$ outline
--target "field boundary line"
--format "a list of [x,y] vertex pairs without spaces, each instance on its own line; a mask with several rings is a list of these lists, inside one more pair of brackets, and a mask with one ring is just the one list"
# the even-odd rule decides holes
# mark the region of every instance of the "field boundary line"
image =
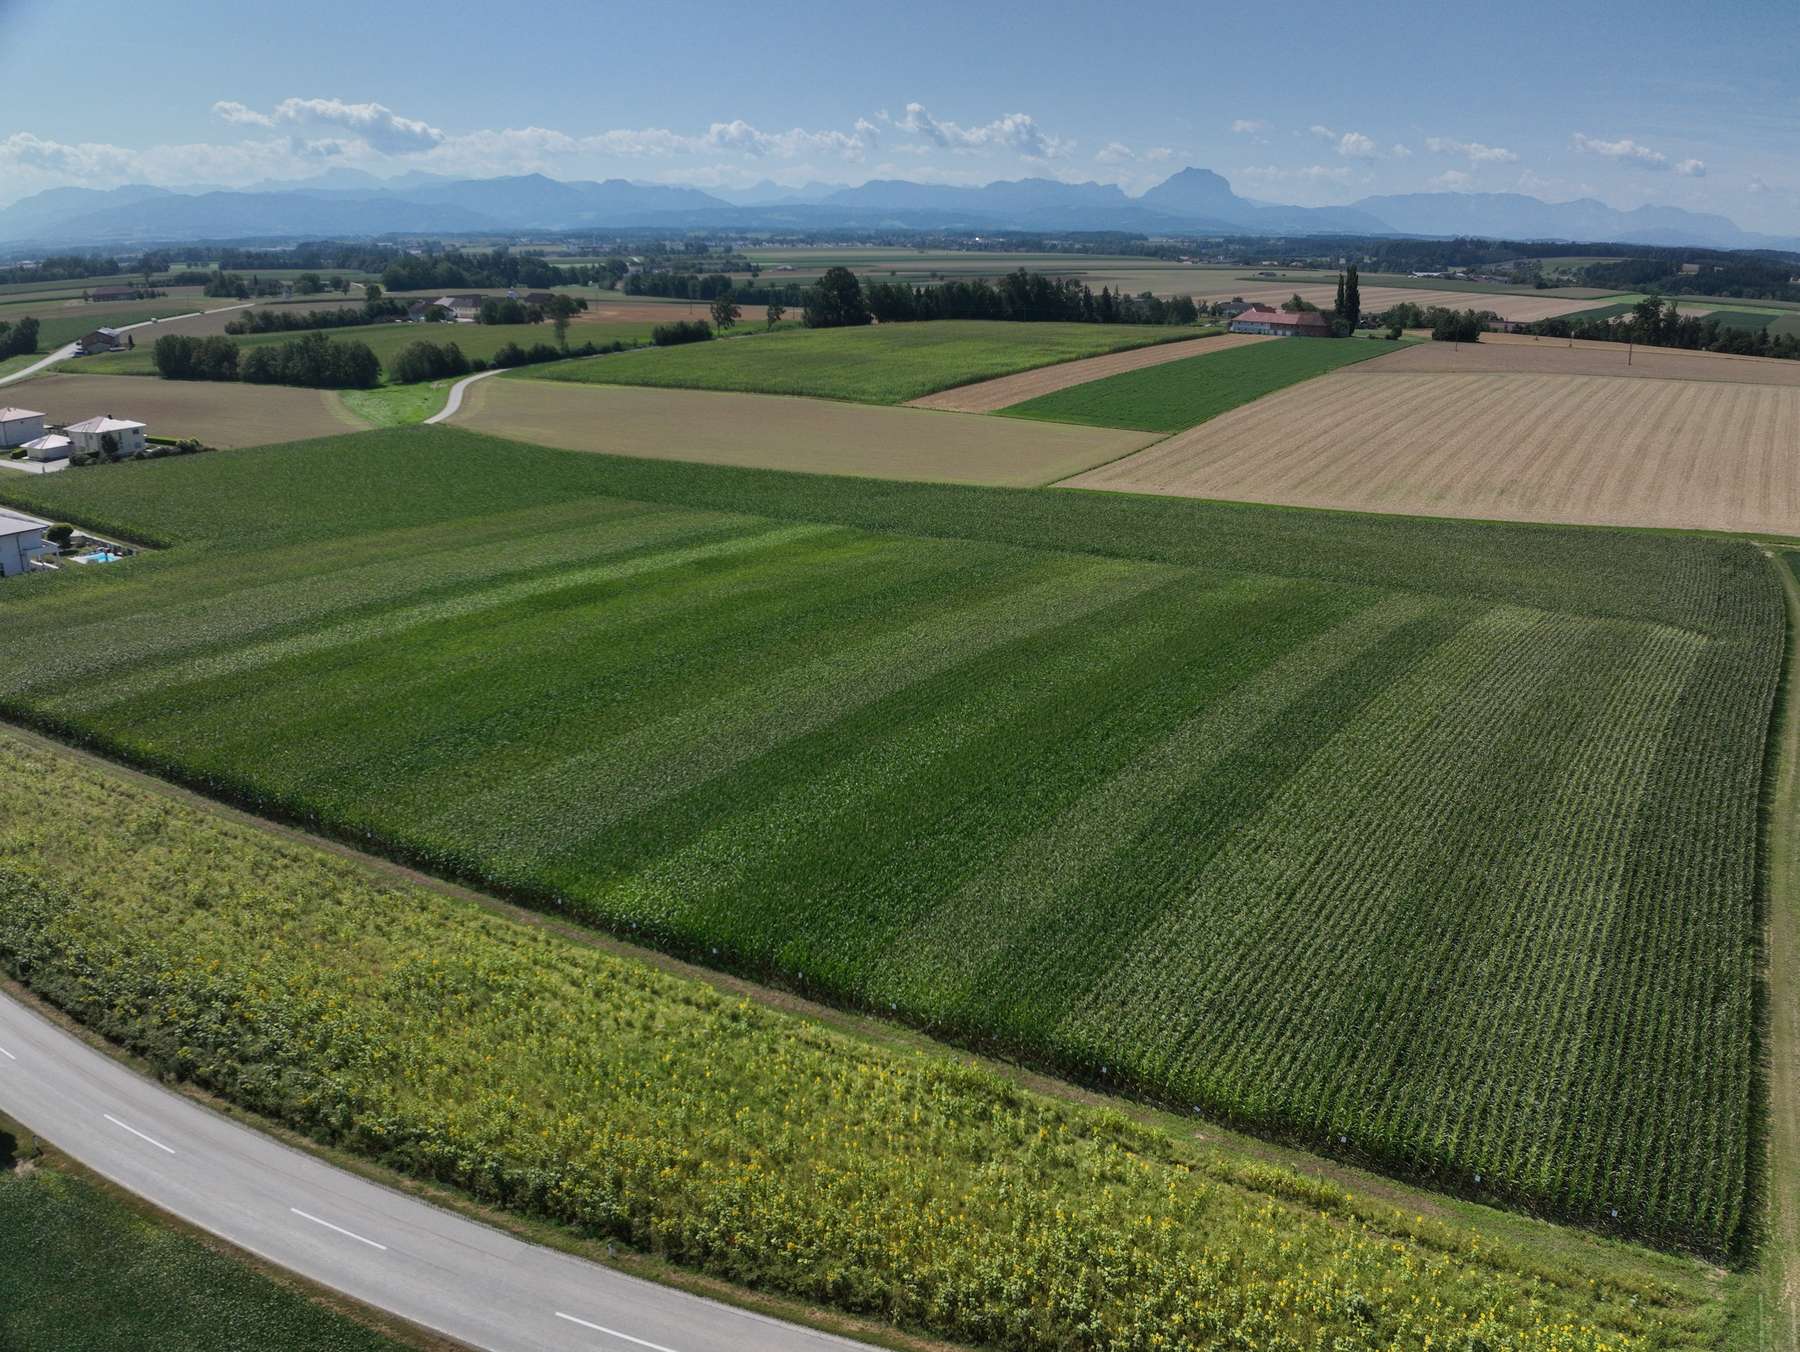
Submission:
[[1766,1028],[1763,1056],[1766,1068],[1762,1099],[1768,1121],[1762,1170],[1767,1219],[1761,1255],[1766,1271],[1759,1284],[1758,1313],[1764,1347],[1780,1350],[1800,1346],[1800,842],[1794,838],[1800,811],[1800,614],[1800,584],[1791,561],[1771,545],[1764,550],[1770,566],[1777,570],[1785,594],[1788,622],[1785,667],[1773,742],[1774,762],[1766,826],[1768,834],[1767,913],[1764,923]]

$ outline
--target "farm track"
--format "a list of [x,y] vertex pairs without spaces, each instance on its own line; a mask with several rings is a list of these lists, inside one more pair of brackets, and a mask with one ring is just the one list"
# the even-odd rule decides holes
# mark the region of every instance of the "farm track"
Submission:
[[1270,340],[1266,336],[1250,334],[1219,334],[1211,337],[1127,351],[1055,365],[971,385],[957,387],[910,401],[911,407],[970,413],[992,412],[1046,394],[1132,370]]

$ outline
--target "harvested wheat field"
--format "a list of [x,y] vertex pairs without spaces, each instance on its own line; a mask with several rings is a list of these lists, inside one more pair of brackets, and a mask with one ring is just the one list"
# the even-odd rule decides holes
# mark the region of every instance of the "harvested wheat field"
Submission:
[[1190,357],[1271,340],[1267,335],[1243,334],[1220,334],[1198,339],[1124,351],[1064,363],[947,390],[910,401],[911,407],[970,413],[992,412],[1050,393],[1120,373]]
[[8,388],[11,401],[45,413],[51,423],[65,423],[103,414],[143,421],[152,437],[195,437],[212,447],[231,448],[276,443],[366,429],[366,423],[350,414],[332,391],[228,382],[166,381],[152,377],[49,374]]
[[1360,367],[1359,374],[1450,372],[1535,373],[1732,382],[1800,387],[1800,361],[1666,348],[1629,347],[1621,343],[1534,337],[1530,335],[1489,333],[1478,344],[1428,343],[1409,346]]
[[941,412],[782,396],[628,386],[585,385],[522,379],[488,379],[470,385],[453,425],[545,446],[636,457],[867,477],[1013,486],[1043,485],[1132,451],[1155,439],[1153,433],[956,417]]
[[1326,508],[1488,519],[1709,529],[1800,535],[1800,388],[1728,382],[1491,372],[1375,375],[1386,359],[1313,380],[1257,401],[1138,453],[1068,480],[1066,486]]

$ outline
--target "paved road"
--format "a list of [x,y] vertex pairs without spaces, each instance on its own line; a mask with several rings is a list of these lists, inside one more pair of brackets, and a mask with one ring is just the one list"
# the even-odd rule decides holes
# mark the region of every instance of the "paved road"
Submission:
[[[16,372],[0,377],[0,386],[25,379],[55,364],[71,358],[74,354],[76,344],[71,343],[60,347],[37,362]],[[200,315],[248,308],[258,302],[252,301],[209,310],[195,311],[156,320],[148,320],[116,327],[119,332],[140,329]]]
[[423,420],[427,424],[436,424],[447,420],[460,409],[465,388],[477,381],[501,373],[496,368],[465,377],[457,381],[451,388],[444,409]]
[[172,1093],[59,1029],[0,992],[0,1109],[96,1172],[168,1211],[284,1268],[386,1311],[480,1348],[524,1352],[580,1350],[674,1352],[847,1352],[864,1346],[627,1276],[517,1239],[347,1173]]

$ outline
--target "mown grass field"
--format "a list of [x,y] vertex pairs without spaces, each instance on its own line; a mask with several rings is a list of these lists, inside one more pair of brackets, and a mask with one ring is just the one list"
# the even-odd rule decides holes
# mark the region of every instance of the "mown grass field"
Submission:
[[[324,330],[328,339],[366,343],[386,367],[404,347],[421,340],[441,345],[455,343],[469,359],[489,359],[509,341],[527,349],[538,344],[556,345],[555,329],[548,323],[511,325],[386,323]],[[136,349],[84,358],[67,366],[67,370],[100,375],[156,375],[153,351],[155,330],[138,331]],[[591,340],[598,345],[616,341],[632,344],[648,343],[652,326],[648,323],[594,324],[571,325],[569,341],[574,347]],[[238,336],[234,340],[242,349],[290,341],[301,335],[296,331]]]
[[1349,364],[1392,353],[1397,345],[1356,338],[1307,338],[1247,345],[1115,375],[1044,395],[1000,410],[1002,416],[1169,433],[1181,431],[1282,388]]
[[[51,1155],[15,1172],[0,1158],[0,1345],[12,1352],[92,1352],[96,1349],[181,1349],[185,1352],[243,1352],[251,1347],[276,1352],[397,1352],[401,1346],[257,1271],[185,1231],[150,1218]],[[21,766],[10,740],[0,753],[1,775],[16,785]]]
[[1181,327],[979,321],[931,321],[850,329],[798,330],[596,358],[533,373],[540,379],[798,395],[885,404],[901,403],[939,390],[1078,358],[1194,336],[1194,330]]
[[[1715,1347],[1727,1313],[1704,1266],[1476,1212],[1426,1217],[1404,1196],[1389,1202],[1099,1108],[1041,1096],[937,1049],[876,1042],[571,940],[237,821],[0,730],[0,968],[22,973],[40,993],[174,1074],[324,1140],[592,1238],[618,1240],[735,1282],[966,1342],[1027,1352],[1184,1346],[1504,1348],[1522,1352]],[[0,1267],[0,1322],[62,1284],[58,1264],[113,1256],[60,1347],[150,1346],[119,1336],[130,1312],[173,1307],[163,1347],[220,1347],[216,1337],[181,1338],[181,1328],[246,1304],[240,1274],[145,1256],[170,1242],[76,1194],[0,1182],[0,1227],[19,1198],[38,1243]],[[276,1326],[256,1347],[297,1346],[311,1326]],[[307,1347],[365,1346],[315,1334]]]
[[867,482],[557,453],[438,428],[0,483],[0,495],[33,511],[180,547],[91,575],[42,577],[0,591],[0,620],[15,658],[0,673],[0,711],[93,743],[222,795],[723,967],[876,1010],[1073,1075],[1469,1192],[1668,1242],[1727,1248],[1743,1223],[1753,1088],[1758,790],[1783,637],[1782,591],[1750,545],[1694,538],[1357,517],[1108,495]]

